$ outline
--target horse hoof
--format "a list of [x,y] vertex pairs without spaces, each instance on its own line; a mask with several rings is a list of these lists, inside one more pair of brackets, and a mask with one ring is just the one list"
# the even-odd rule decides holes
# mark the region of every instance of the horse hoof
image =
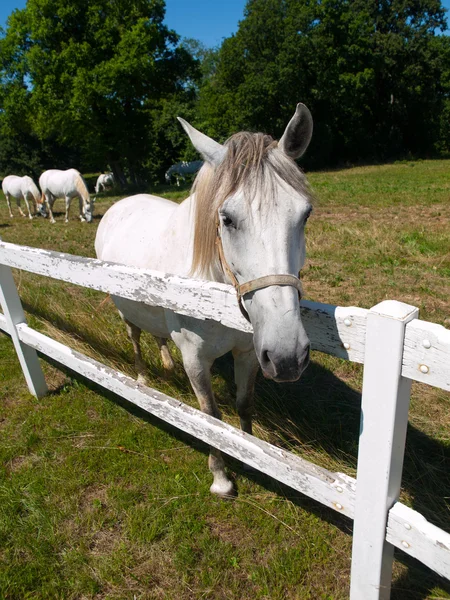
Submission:
[[222,498],[227,499],[235,498],[237,494],[233,484],[227,480],[219,483],[214,482],[210,488],[210,492]]
[[57,222],[55,220],[51,220],[51,224],[55,224]]

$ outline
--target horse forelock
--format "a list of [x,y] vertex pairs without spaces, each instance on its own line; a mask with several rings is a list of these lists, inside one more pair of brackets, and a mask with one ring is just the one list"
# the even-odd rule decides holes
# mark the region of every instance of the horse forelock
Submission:
[[260,133],[241,132],[234,135],[226,141],[227,152],[221,163],[216,168],[205,163],[195,179],[192,191],[195,195],[194,236],[193,258],[191,270],[192,275],[209,277],[219,264],[216,240],[219,210],[227,198],[239,190],[243,191],[243,196],[249,207],[257,196],[263,208],[270,208],[276,200],[277,183],[283,182],[303,195],[312,203],[313,195],[303,173],[294,161],[277,149],[277,143],[271,136]]

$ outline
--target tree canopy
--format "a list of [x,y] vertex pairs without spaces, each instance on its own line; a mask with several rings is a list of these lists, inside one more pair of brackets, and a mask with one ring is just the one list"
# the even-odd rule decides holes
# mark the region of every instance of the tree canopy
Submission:
[[[43,145],[57,143],[70,149],[75,148],[84,164],[104,168],[109,164],[121,179],[125,171],[134,180],[148,170],[155,144],[153,140],[155,124],[161,121],[164,110],[162,101],[191,104],[193,97],[192,81],[199,76],[197,62],[186,49],[178,45],[179,36],[164,25],[165,3],[161,0],[28,0],[26,8],[11,15],[6,33],[0,44],[3,121],[0,126],[31,132]],[[170,147],[170,129],[167,141],[160,131],[158,144],[163,155]]]
[[450,37],[438,34],[446,29],[445,11],[440,0],[248,0],[237,33],[224,40],[220,48],[208,48],[193,38],[182,40],[164,24],[165,0],[28,0],[26,9],[13,11],[0,42],[0,172],[37,173],[44,167],[113,168],[118,179],[134,182],[161,180],[165,169],[175,161],[195,157],[175,118],[177,114],[191,120],[204,131],[222,140],[240,129],[264,130],[279,137],[299,100],[307,104],[313,113],[316,134],[306,156],[307,166],[331,166],[348,161],[353,162],[450,152]]
[[435,33],[446,28],[445,12],[439,0],[249,0],[237,33],[225,40],[219,52],[215,73],[203,87],[200,96],[201,114],[211,133],[223,135],[240,128],[262,129],[279,136],[297,101],[304,101],[314,113],[315,132],[309,156],[310,164],[335,164],[339,161],[394,157],[403,153],[426,154],[434,151],[443,134],[441,116],[448,97],[448,58],[449,38]]

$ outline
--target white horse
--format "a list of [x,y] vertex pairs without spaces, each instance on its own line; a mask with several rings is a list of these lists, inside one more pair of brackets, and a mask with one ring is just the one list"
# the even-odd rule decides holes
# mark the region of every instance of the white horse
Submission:
[[165,174],[165,179],[169,184],[173,175],[175,177],[177,186],[181,185],[180,184],[180,180],[185,181],[187,175],[193,175],[198,172],[202,165],[204,161],[199,160],[195,161],[187,162],[185,161],[179,162],[171,166]]
[[34,204],[34,212],[36,213],[38,204],[40,201],[41,195],[36,185],[31,177],[27,176],[20,177],[18,176],[11,175],[6,177],[5,177],[2,183],[2,189],[7,201],[10,216],[12,219],[13,215],[11,209],[11,197],[16,200],[18,209],[21,216],[26,217],[20,205],[20,202],[23,197],[28,211],[29,220],[33,218],[30,209],[29,203],[31,200]]
[[[95,198],[91,200],[87,187],[80,173],[76,169],[60,170],[52,169],[44,172],[40,177],[39,182],[42,192],[42,205],[45,203],[48,212],[50,216],[51,223],[55,223],[52,211],[54,203],[57,198],[65,198],[66,211],[65,212],[65,222],[67,223],[69,219],[69,214],[70,204],[73,197],[79,197],[80,213],[80,221],[92,222]],[[47,216],[46,211],[42,210],[42,215]]]
[[109,173],[100,174],[97,180],[95,187],[95,192],[98,193],[101,191],[105,190],[108,188],[113,188],[115,184],[113,173],[107,172]]
[[[204,156],[205,164],[197,176],[192,195],[179,205],[163,198],[142,194],[123,199],[108,210],[99,225],[95,243],[97,256],[104,260],[186,276],[196,275],[211,281],[231,283],[236,287],[239,300],[253,326],[254,335],[228,328],[216,322],[183,316],[168,310],[117,297],[112,298],[126,324],[134,349],[138,381],[145,382],[145,366],[141,355],[140,336],[142,329],[154,334],[160,348],[163,364],[168,370],[174,366],[167,345],[167,339],[171,338],[181,351],[184,367],[203,411],[220,419],[211,384],[210,369],[215,359],[232,350],[234,357],[238,412],[243,430],[252,433],[253,388],[259,362],[265,376],[279,382],[297,380],[308,364],[310,343],[301,321],[299,300],[300,284],[298,276],[305,259],[304,227],[312,208],[312,196],[305,177],[294,161],[306,150],[312,136],[312,117],[305,105],[299,104],[278,144],[269,136],[244,132],[232,136],[223,146],[200,132],[183,120],[179,119],[195,147]],[[211,492],[224,496],[233,494],[233,485],[226,475],[223,458],[218,450],[211,448],[209,465],[214,477]]]

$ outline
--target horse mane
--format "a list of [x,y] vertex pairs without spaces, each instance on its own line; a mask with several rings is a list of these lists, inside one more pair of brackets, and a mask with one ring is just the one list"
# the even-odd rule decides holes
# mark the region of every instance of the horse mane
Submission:
[[36,185],[32,179],[30,177],[31,181],[31,185],[30,183],[31,190],[30,190],[33,196],[36,203],[39,203],[41,198],[41,193]]
[[225,200],[239,189],[243,191],[245,201],[250,205],[255,195],[255,190],[262,192],[263,202],[270,207],[274,202],[277,178],[304,195],[312,202],[313,198],[312,192],[303,173],[294,161],[277,149],[277,143],[271,136],[260,133],[240,132],[230,137],[225,143],[227,150],[225,157],[217,167],[213,167],[206,162],[199,172],[193,184],[192,192],[195,196],[194,229],[194,243],[191,276],[209,277],[213,268],[219,265],[216,240],[218,221],[218,212]]
[[79,172],[77,170],[76,184],[75,182],[76,188],[77,190],[84,202],[90,202],[90,197],[88,189],[86,184],[83,178]]

